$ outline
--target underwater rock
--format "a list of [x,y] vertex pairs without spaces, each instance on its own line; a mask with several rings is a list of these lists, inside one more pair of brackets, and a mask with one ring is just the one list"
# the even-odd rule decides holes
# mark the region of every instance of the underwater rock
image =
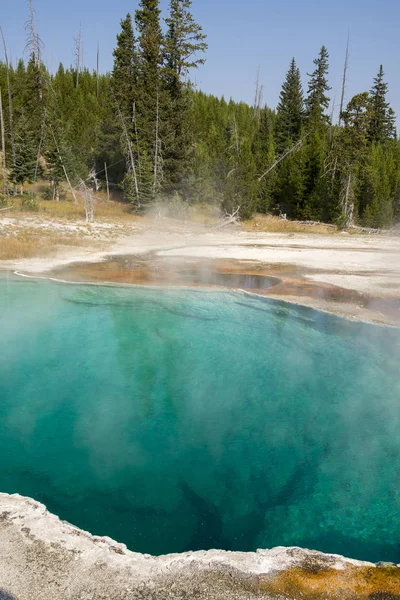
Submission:
[[0,494],[0,600],[55,600],[105,600],[111,598],[115,600],[219,599],[248,600],[255,598],[274,599],[283,598],[319,600],[339,597],[343,600],[362,599],[400,600],[400,566],[370,563],[298,548],[279,547],[255,552],[229,552],[218,550],[191,552],[157,557],[135,553],[110,538],[93,536],[49,513],[44,505],[24,496]]

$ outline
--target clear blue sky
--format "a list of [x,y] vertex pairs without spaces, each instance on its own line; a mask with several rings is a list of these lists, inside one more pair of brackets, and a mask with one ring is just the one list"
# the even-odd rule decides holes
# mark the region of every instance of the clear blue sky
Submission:
[[[339,103],[341,78],[347,34],[350,30],[350,60],[347,99],[357,92],[368,90],[381,62],[390,88],[389,100],[400,117],[400,34],[400,1],[394,0],[193,0],[193,12],[197,21],[201,23],[208,36],[207,64],[191,74],[201,90],[221,96],[252,102],[257,70],[259,66],[261,82],[264,86],[264,101],[271,107],[276,106],[282,82],[292,56],[296,58],[306,89],[307,73],[313,69],[312,61],[322,44],[326,45],[330,54],[330,74],[331,94]],[[37,29],[45,45],[45,59],[49,67],[56,68],[59,62],[70,64],[73,59],[73,40],[82,21],[85,65],[94,69],[97,39],[100,43],[100,64],[102,72],[112,68],[112,54],[120,20],[128,11],[134,13],[138,2],[134,0],[34,0],[37,16]],[[13,60],[23,54],[25,42],[24,23],[28,16],[28,0],[0,0],[0,20]],[[165,16],[168,0],[160,0]]]

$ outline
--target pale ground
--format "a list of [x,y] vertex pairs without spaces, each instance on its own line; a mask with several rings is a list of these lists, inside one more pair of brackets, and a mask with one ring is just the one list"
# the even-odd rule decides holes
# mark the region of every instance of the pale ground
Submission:
[[[0,261],[0,269],[16,271],[28,274],[48,274],[52,268],[76,262],[99,262],[112,255],[143,255],[150,252],[153,256],[186,260],[236,259],[244,265],[258,263],[278,276],[282,266],[282,273],[291,271],[291,276],[299,276],[302,281],[331,285],[380,298],[400,299],[400,235],[375,235],[280,233],[250,232],[237,227],[216,230],[196,224],[168,219],[150,220],[144,219],[121,225],[103,222],[87,226],[84,222],[64,223],[48,221],[33,216],[25,219],[0,218],[0,234],[5,231],[22,231],[25,227],[40,233],[49,229],[61,235],[79,235],[82,239],[82,247],[61,246],[50,256]],[[365,308],[349,303],[345,306],[331,303],[317,297],[299,297],[286,294],[284,299],[338,313],[348,317],[379,322],[395,322],[365,312]]]
[[[382,596],[382,590],[393,590],[393,575],[384,576],[383,583],[370,585],[369,580],[380,571],[373,564],[296,548],[277,548],[246,553],[216,550],[192,552],[157,557],[131,552],[125,546],[109,538],[94,536],[67,523],[47,511],[44,505],[28,498],[0,493],[0,599],[5,600],[187,600],[228,600],[280,600],[289,596],[280,594],[274,581],[275,575],[295,569],[304,570],[304,574],[328,570],[340,579],[348,573],[349,587],[340,597],[344,600],[354,600],[351,582],[352,578],[357,578],[357,589],[363,590],[363,585],[376,593],[376,598],[396,598],[392,595]],[[311,588],[310,594],[302,592],[294,597],[312,600],[317,597]],[[361,600],[371,598],[366,591]],[[392,566],[395,578],[399,569]]]

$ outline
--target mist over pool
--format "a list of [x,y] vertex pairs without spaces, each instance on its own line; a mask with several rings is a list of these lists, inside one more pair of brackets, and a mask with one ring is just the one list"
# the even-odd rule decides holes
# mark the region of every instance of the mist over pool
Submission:
[[76,285],[0,276],[0,490],[34,497],[62,518],[94,534],[111,536],[136,551],[156,554],[213,548],[245,551],[282,545],[296,545],[363,559],[400,561],[400,382],[399,377],[400,331],[347,321],[328,314],[238,292]]

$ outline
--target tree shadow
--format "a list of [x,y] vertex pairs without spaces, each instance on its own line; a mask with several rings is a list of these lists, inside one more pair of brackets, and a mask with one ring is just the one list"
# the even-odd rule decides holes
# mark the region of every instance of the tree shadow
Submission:
[[16,598],[12,595],[6,591],[4,589],[0,588],[0,600],[16,600]]

